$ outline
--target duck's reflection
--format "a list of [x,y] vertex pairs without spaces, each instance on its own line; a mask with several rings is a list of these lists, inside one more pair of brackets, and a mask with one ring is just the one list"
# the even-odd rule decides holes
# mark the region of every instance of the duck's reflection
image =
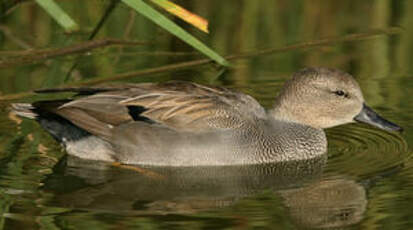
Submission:
[[363,186],[351,180],[339,178],[329,179],[322,179],[323,168],[326,162],[326,157],[305,161],[262,165],[221,167],[130,167],[126,169],[72,158],[68,158],[65,166],[57,166],[56,172],[45,181],[45,189],[51,191],[56,195],[53,203],[66,207],[106,210],[118,212],[136,212],[169,214],[170,213],[193,213],[232,205],[242,198],[253,196],[269,190],[281,198],[292,219],[299,225],[316,228],[346,226],[359,222],[362,218],[366,208],[367,203],[365,190]]
[[284,199],[285,206],[288,206],[291,216],[297,223],[303,226],[308,226],[322,228],[341,227],[357,223],[361,220],[366,209],[367,203],[366,193],[364,187],[354,181],[340,178],[334,178],[336,179],[323,180],[295,189],[288,189],[279,192]]

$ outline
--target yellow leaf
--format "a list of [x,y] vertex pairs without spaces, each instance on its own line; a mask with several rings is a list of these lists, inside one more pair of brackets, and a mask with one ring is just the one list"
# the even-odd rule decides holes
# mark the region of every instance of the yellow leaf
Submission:
[[167,0],[150,0],[167,11],[172,14],[178,17],[197,28],[202,31],[206,33],[209,33],[208,28],[208,21],[205,19],[171,2]]

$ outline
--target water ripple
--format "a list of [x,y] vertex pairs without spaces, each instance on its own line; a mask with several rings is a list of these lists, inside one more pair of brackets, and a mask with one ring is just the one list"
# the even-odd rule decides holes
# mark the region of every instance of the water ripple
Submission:
[[353,175],[357,176],[361,176],[386,169],[402,163],[407,160],[410,155],[407,144],[401,134],[393,132],[386,132],[363,125],[358,124],[356,125],[351,125],[335,128],[327,131],[329,140],[329,161],[327,171],[334,171]]

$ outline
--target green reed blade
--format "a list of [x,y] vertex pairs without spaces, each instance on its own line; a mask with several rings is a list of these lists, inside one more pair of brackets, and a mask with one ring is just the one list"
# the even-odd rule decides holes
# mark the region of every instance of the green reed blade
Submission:
[[200,41],[196,38],[191,35],[173,22],[163,15],[141,0],[121,0],[126,4],[132,8],[136,11],[149,19],[166,30],[179,38],[191,46],[218,63],[224,66],[228,66],[229,64],[225,59],[205,45]]
[[70,32],[74,31],[78,29],[78,26],[70,16],[52,0],[34,0],[61,26],[63,27],[66,32]]

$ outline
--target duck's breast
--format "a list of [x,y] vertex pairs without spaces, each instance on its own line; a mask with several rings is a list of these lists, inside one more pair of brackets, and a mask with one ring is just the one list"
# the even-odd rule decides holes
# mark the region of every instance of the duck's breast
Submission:
[[217,130],[213,131],[196,133],[184,132],[178,132],[169,128],[141,122],[134,122],[117,128],[113,134],[113,143],[118,160],[125,163],[138,164],[180,166],[223,165],[232,165],[253,164],[309,159],[325,153],[326,147],[326,143],[324,131],[302,126],[283,128],[281,133],[280,129],[267,124],[259,124],[248,127],[240,127],[239,129]]

